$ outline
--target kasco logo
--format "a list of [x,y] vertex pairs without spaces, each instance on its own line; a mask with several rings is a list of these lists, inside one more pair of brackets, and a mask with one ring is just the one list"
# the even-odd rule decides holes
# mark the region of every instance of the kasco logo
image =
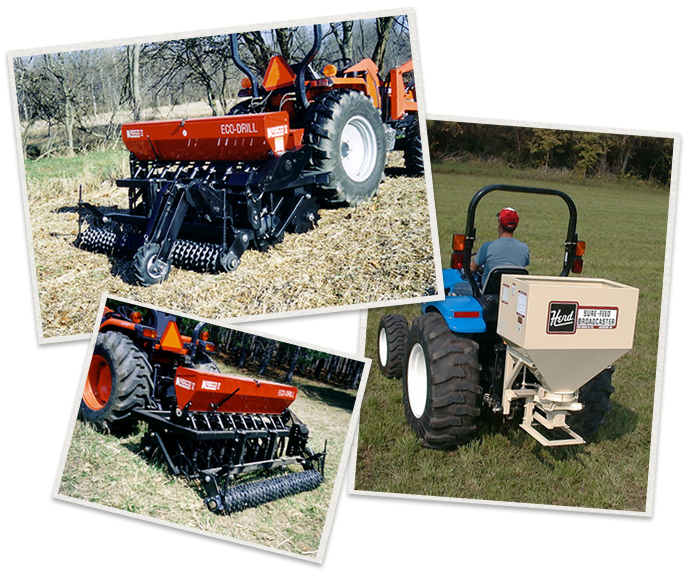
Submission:
[[285,397],[294,398],[296,393],[292,390],[284,389],[279,389],[277,395],[280,397],[284,396]]
[[141,138],[144,136],[143,129],[126,129],[126,132],[127,138]]
[[189,390],[193,390],[195,385],[196,384],[192,381],[188,380],[181,377],[178,377],[175,382],[176,386]]
[[220,389],[222,383],[218,382],[205,380],[202,382],[201,389],[203,389],[215,391]]
[[574,334],[576,330],[576,320],[578,304],[574,302],[551,302],[549,308],[549,313],[547,329],[548,333]]
[[287,132],[287,127],[282,125],[271,127],[267,127],[267,137],[274,138],[279,137],[285,135]]

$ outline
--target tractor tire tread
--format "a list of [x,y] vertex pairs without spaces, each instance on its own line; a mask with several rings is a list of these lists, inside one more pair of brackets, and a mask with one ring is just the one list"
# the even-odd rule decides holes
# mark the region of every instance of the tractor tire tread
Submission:
[[382,317],[379,324],[378,336],[382,330],[386,330],[387,350],[387,361],[386,365],[382,365],[381,360],[381,353],[378,353],[378,361],[380,370],[387,378],[399,378],[402,374],[405,349],[405,345],[408,338],[409,330],[407,319],[403,315],[397,314],[390,314]]
[[419,120],[406,128],[404,139],[404,162],[406,173],[410,176],[419,176],[424,175],[424,160],[422,143],[420,129]]
[[593,437],[605,422],[605,417],[612,407],[610,399],[615,390],[611,382],[611,378],[614,371],[613,366],[604,370],[579,389],[579,401],[584,405],[580,411],[571,413],[565,421],[574,432],[585,438]]
[[[308,109],[304,125],[305,143],[312,148],[312,163],[316,169],[329,174],[329,183],[321,185],[321,191],[328,202],[355,206],[371,198],[377,191],[386,162],[386,141],[383,124],[379,112],[365,95],[355,90],[332,90],[319,97]],[[349,178],[340,162],[340,139],[342,130],[350,118],[356,114],[368,120],[376,138],[376,160],[371,173],[364,181],[356,182]]]
[[447,450],[470,441],[476,430],[475,420],[479,417],[482,389],[479,384],[480,368],[477,343],[452,333],[444,320],[439,314],[429,313],[416,318],[411,324],[409,342],[406,346],[406,358],[408,358],[413,345],[419,342],[425,353],[429,378],[427,402],[423,413],[419,419],[412,413],[406,387],[407,371],[407,361],[404,366],[404,405],[407,419],[424,447]]
[[127,335],[114,331],[99,333],[94,351],[105,357],[109,364],[113,378],[111,398],[104,408],[98,411],[90,410],[82,401],[80,412],[81,417],[102,431],[125,434],[131,431],[136,421],[130,417],[133,409],[146,407],[153,390],[152,371],[147,357]]

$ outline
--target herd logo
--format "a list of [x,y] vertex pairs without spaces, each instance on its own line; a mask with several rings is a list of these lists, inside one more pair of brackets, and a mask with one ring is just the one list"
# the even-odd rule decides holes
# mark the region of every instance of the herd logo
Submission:
[[549,308],[549,315],[547,329],[547,333],[574,334],[576,330],[576,321],[578,304],[574,302],[551,302]]

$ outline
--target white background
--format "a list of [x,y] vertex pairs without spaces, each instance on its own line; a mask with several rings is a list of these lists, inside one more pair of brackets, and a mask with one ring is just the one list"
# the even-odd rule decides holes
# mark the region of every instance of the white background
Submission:
[[[689,106],[689,45],[688,18],[683,2],[612,2],[596,1],[563,2],[547,1],[452,2],[451,14],[451,108],[662,108]],[[649,574],[688,570],[689,527],[643,526],[607,527],[616,517],[592,516],[592,526],[561,529],[556,527],[516,525],[506,518],[506,527],[484,526],[478,518],[457,527],[385,527],[377,529],[377,571],[386,574],[539,574],[548,571],[560,574]],[[4,497],[1,549],[7,573],[37,574],[47,572],[49,552],[54,555],[58,526],[48,526],[46,499],[49,490],[48,451],[55,451],[54,408],[55,385],[48,380],[48,360],[46,354],[2,354],[2,493]],[[677,453],[678,467],[686,464],[685,454]],[[685,197],[685,187],[680,187],[681,197]]]

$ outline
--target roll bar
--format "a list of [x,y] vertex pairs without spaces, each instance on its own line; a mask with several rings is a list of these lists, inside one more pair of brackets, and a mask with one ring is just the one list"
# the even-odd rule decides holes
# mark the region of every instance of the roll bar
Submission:
[[231,35],[230,42],[231,56],[235,64],[241,71],[247,75],[251,82],[252,95],[254,98],[258,97],[258,90],[259,84],[255,74],[241,58],[239,52],[238,39],[238,35],[235,33]]
[[564,264],[560,276],[568,276],[575,257],[578,236],[576,231],[577,219],[577,211],[574,201],[565,193],[555,189],[541,188],[499,184],[493,184],[482,188],[472,198],[469,205],[466,225],[465,242],[463,253],[463,267],[475,297],[479,297],[481,293],[474,276],[470,272],[470,266],[473,245],[476,238],[475,217],[476,209],[481,199],[491,192],[498,191],[504,191],[529,194],[535,194],[556,196],[564,200],[569,210],[569,220],[565,245]]
[[[322,29],[320,23],[313,25],[313,33],[314,37],[312,46],[303,60],[297,65],[296,74],[296,84],[298,100],[298,104],[302,109],[306,109],[309,105],[309,101],[307,98],[305,86],[305,73],[307,68],[318,52],[321,46],[322,40]],[[252,96],[256,98],[259,94],[259,82],[255,74],[250,68],[242,59],[239,52],[238,35],[235,33],[231,34],[230,45],[231,56],[236,66],[250,79],[251,85]]]

